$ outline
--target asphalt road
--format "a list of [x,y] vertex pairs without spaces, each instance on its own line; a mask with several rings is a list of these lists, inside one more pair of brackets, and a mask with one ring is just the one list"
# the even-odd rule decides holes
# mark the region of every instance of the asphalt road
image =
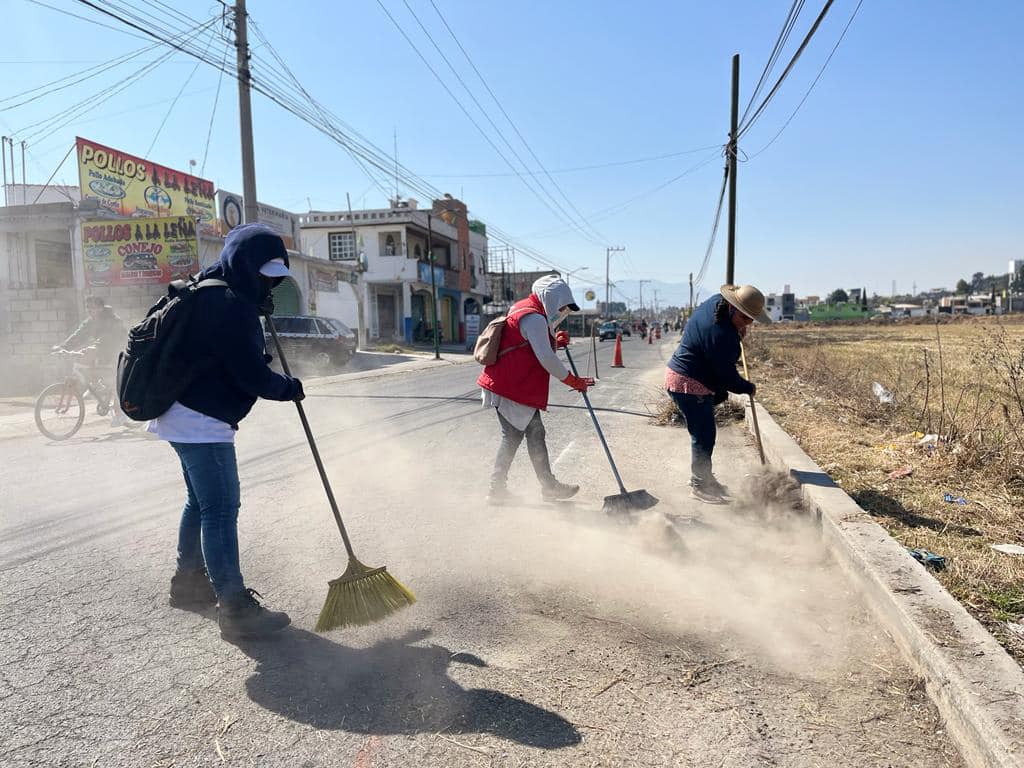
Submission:
[[[481,504],[498,435],[496,419],[480,407],[473,363],[359,378],[337,377],[308,383],[306,405],[357,549],[367,564],[384,565],[418,594],[418,604],[373,627],[316,634],[310,631],[326,594],[326,581],[344,570],[343,550],[291,404],[260,403],[237,436],[244,499],[240,519],[243,573],[272,607],[290,611],[294,625],[273,641],[232,645],[218,638],[214,614],[172,610],[165,602],[184,487],[170,447],[137,432],[115,432],[94,417],[76,438],[59,445],[27,433],[0,442],[0,766],[546,766],[961,765],[921,687],[822,548],[812,522],[780,503],[758,476],[755,453],[738,425],[721,429],[715,470],[738,499],[728,507],[700,507],[685,495],[689,449],[684,429],[652,426],[646,413],[659,399],[662,364],[672,344],[624,343],[627,369],[610,370],[611,343],[600,345],[601,384],[592,393],[629,489],[644,487],[663,500],[656,510],[629,524],[600,514],[601,497],[617,490],[579,396],[553,383],[553,406],[545,418],[556,474],[583,487],[575,505],[543,505],[523,446],[511,482],[524,504],[495,510]],[[591,360],[585,344],[572,347],[584,374]]]

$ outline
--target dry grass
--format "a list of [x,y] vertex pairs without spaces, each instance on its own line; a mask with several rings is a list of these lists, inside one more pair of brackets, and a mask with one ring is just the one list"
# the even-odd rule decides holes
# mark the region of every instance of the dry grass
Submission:
[[[1024,544],[1024,344],[1024,324],[992,319],[940,324],[778,325],[752,333],[746,346],[761,401],[825,471],[900,542],[911,548],[924,548],[948,557],[948,568],[934,575],[989,629],[1019,661],[1024,662],[1024,640],[1007,626],[1024,618],[1024,557],[996,553],[988,545],[999,543]],[[892,394],[892,403],[882,403],[872,390],[876,381]],[[943,500],[946,493],[967,499],[966,505]],[[931,444],[920,444],[924,435],[935,435]]]

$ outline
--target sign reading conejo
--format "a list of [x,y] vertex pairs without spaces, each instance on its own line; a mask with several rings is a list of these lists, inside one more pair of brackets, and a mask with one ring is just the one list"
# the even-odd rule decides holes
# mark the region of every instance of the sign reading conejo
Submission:
[[199,224],[201,234],[215,234],[215,188],[212,182],[180,172],[96,143],[89,140],[76,137],[81,197],[97,200],[102,207],[118,215],[133,218],[145,218],[173,216],[186,216],[195,218]]
[[143,220],[95,220],[83,222],[81,226],[86,286],[97,286],[152,284],[167,283],[175,279],[185,278],[199,270],[195,220],[188,216],[155,218]]

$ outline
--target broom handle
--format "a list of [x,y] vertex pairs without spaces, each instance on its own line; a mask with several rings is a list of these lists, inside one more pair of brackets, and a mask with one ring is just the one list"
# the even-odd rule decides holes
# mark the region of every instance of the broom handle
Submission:
[[[617,483],[622,494],[626,494],[627,492],[620,476],[606,440],[586,391],[582,391],[584,401],[592,419],[596,430],[609,462]],[[578,373],[568,348],[566,346],[565,350],[566,356],[574,375],[578,377]]]
[[[757,445],[762,466],[766,464],[766,460],[762,443],[753,393],[749,395],[752,419]],[[742,363],[743,363],[744,373],[745,378],[749,381],[749,373],[743,344],[741,339],[740,343]]]
[[[331,509],[344,543],[345,547],[350,558],[355,558],[354,551],[345,527],[310,427],[301,402],[294,401],[319,474],[328,498]],[[271,333],[278,356],[281,361],[282,367],[286,375],[291,376],[290,370],[274,325],[270,315],[265,315],[267,326]]]

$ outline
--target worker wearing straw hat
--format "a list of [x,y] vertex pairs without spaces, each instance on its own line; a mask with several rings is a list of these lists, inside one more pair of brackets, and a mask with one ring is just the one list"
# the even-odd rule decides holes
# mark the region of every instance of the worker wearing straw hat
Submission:
[[738,374],[736,365],[741,355],[740,342],[754,321],[771,322],[764,310],[765,302],[763,294],[753,286],[722,285],[720,292],[700,305],[686,324],[682,340],[667,365],[665,384],[666,390],[685,419],[691,439],[691,494],[700,501],[713,504],[723,504],[728,494],[727,489],[719,483],[712,472],[712,458],[716,437],[714,406],[727,398],[729,392],[754,395],[755,386]]

